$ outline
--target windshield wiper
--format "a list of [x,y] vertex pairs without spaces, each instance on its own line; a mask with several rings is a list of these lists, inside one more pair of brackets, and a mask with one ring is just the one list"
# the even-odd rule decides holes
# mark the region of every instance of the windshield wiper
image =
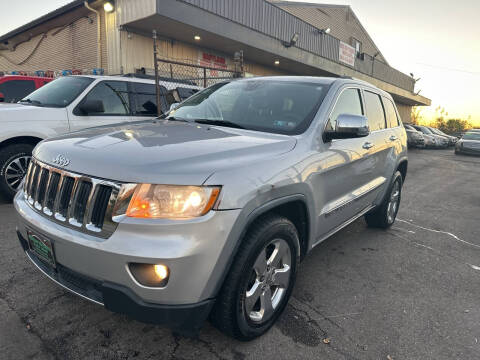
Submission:
[[160,117],[162,119],[176,121],[186,122],[190,123],[194,121],[183,118],[178,118],[173,116],[169,116],[164,118]]
[[30,98],[25,98],[27,99],[23,99],[18,102],[23,103],[27,103],[37,105],[41,105],[43,104],[39,101],[35,100],[31,100]]
[[198,123],[203,124],[216,125],[221,126],[235,128],[240,129],[244,129],[246,128],[234,122],[223,120],[222,120],[202,119],[196,119],[195,122]]

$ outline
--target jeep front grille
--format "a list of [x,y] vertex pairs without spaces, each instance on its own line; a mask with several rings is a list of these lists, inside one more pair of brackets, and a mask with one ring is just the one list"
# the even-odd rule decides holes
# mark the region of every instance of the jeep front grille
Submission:
[[113,209],[121,184],[69,172],[41,163],[35,159],[31,159],[24,186],[24,195],[26,200],[35,211],[55,222],[73,229],[99,237],[108,238],[113,232],[118,224],[112,220]]

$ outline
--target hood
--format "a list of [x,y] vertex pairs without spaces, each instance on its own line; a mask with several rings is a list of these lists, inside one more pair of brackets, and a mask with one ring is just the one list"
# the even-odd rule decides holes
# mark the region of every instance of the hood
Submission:
[[59,108],[43,107],[31,105],[27,105],[16,103],[0,103],[0,121],[5,122],[17,122],[17,123],[21,120],[52,120],[52,114],[63,113],[67,110],[64,108]]
[[191,184],[201,185],[215,171],[236,168],[290,151],[295,147],[296,139],[291,136],[174,121],[156,120],[93,128],[45,140],[35,148],[34,155],[38,160],[54,166],[53,160],[59,155],[66,157],[70,162],[64,169],[70,171],[111,180],[136,183]]

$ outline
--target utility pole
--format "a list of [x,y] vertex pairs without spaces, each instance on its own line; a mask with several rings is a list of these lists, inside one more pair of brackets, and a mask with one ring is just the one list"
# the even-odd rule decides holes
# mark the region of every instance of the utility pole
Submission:
[[160,91],[159,82],[158,67],[157,46],[157,33],[154,29],[152,33],[153,41],[154,65],[155,77],[156,101],[157,109],[157,114],[160,118],[161,114],[162,116],[161,105]]

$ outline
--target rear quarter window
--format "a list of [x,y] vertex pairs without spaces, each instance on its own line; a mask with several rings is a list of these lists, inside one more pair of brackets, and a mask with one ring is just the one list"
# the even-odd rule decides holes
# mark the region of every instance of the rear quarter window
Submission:
[[399,120],[396,113],[394,105],[390,99],[383,97],[382,98],[383,103],[387,122],[387,126],[391,128],[399,126]]

